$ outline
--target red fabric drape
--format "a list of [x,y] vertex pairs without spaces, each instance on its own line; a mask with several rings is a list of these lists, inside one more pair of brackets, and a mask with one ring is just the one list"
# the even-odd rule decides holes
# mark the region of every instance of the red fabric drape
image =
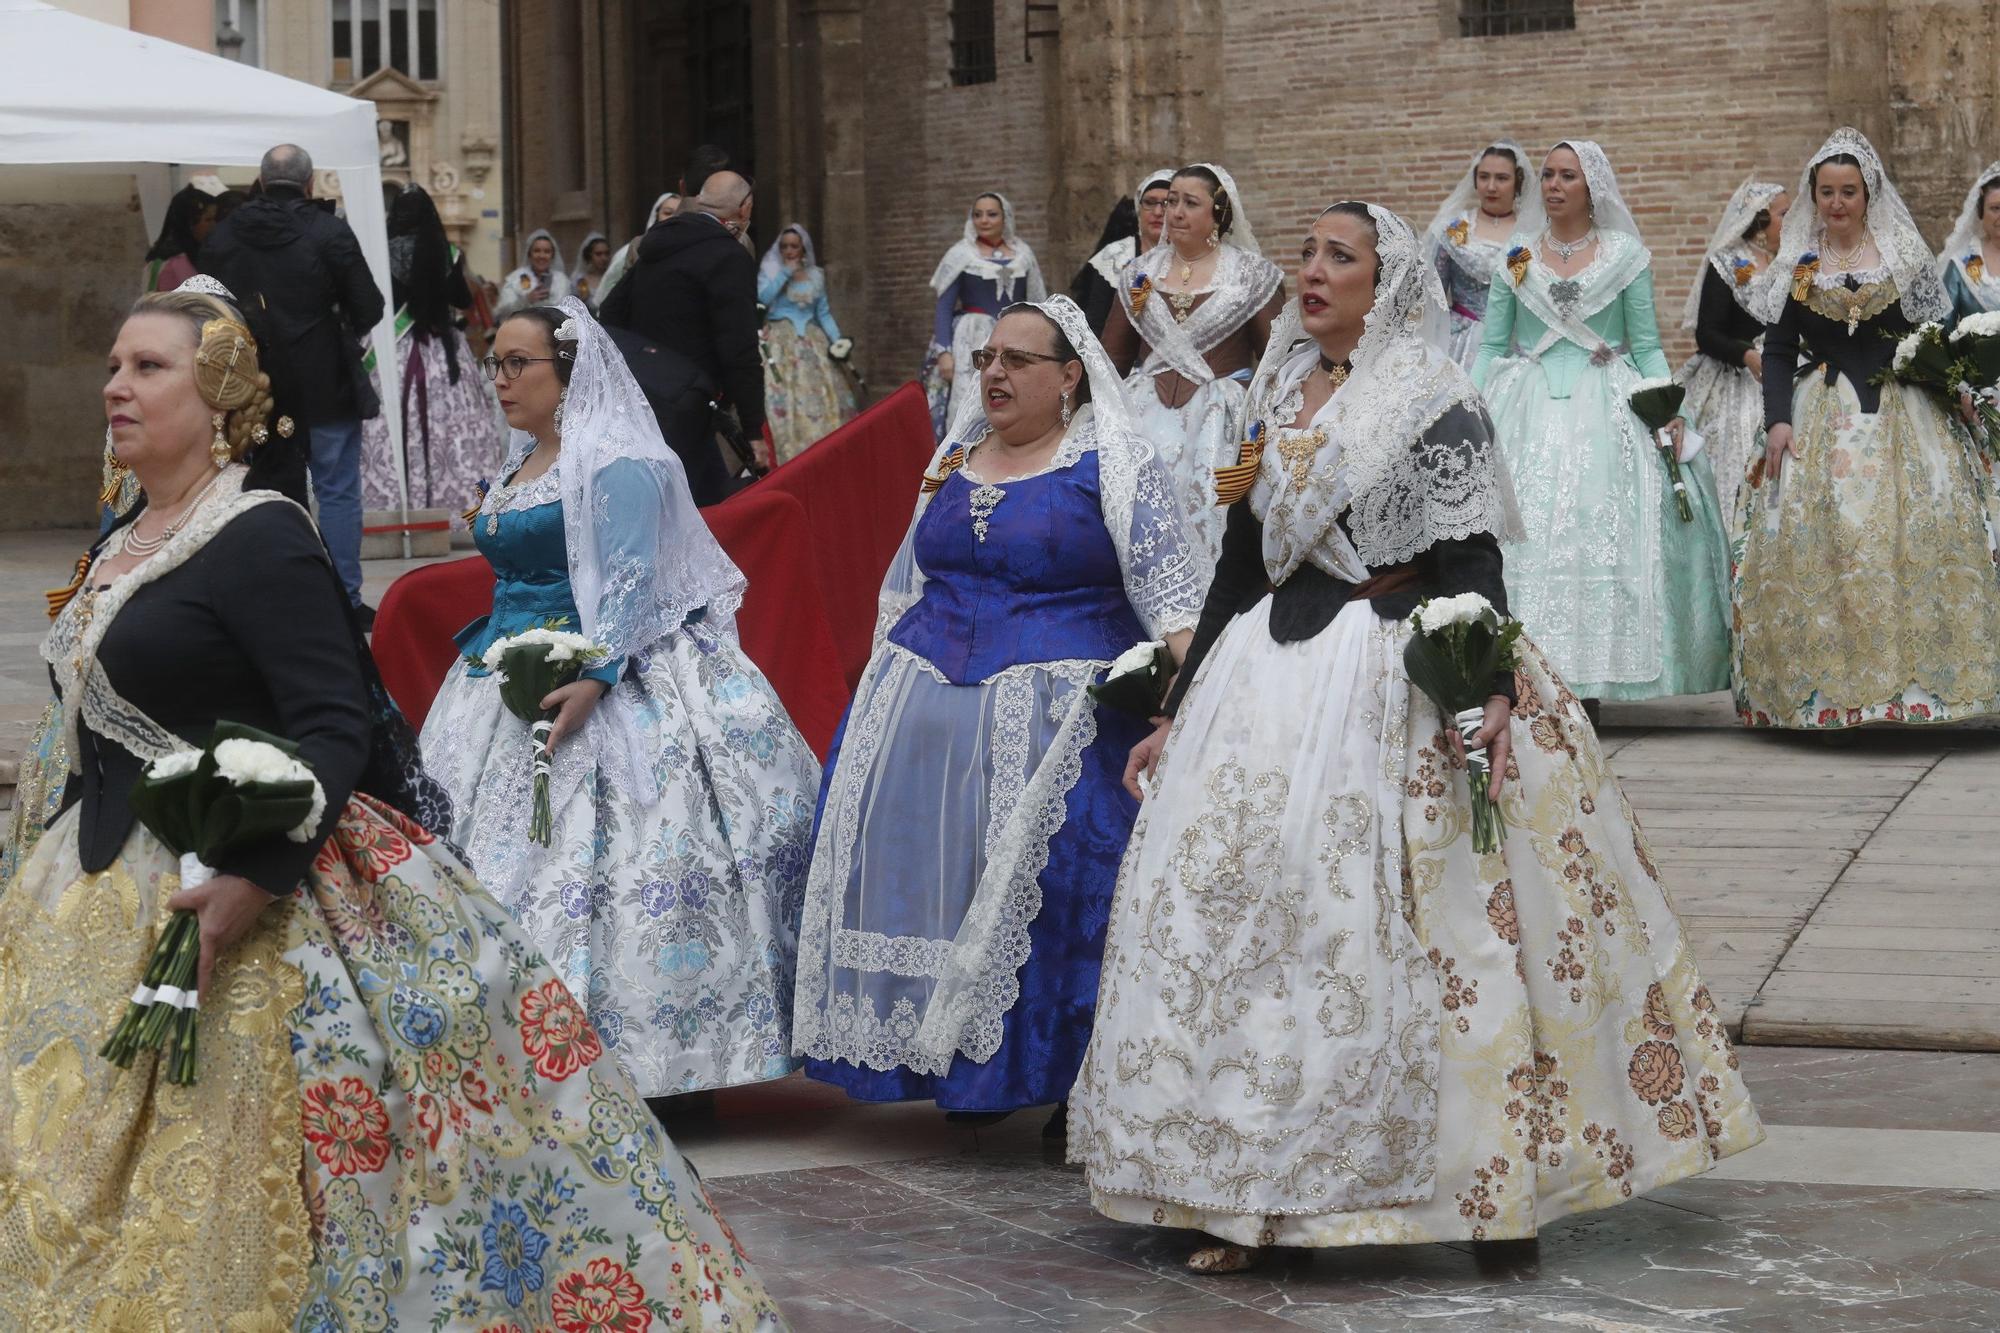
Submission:
[[920,387],[911,382],[769,474],[754,490],[778,489],[795,496],[804,506],[813,533],[814,565],[826,613],[840,656],[840,668],[850,691],[857,685],[870,653],[881,581],[907,530],[923,473],[935,449],[928,404]]
[[[805,739],[822,758],[870,651],[880,582],[908,526],[923,469],[933,451],[928,405],[919,387],[909,384],[738,496],[702,512],[718,540],[744,573],[750,586],[737,625],[744,651],[767,675]],[[422,567],[397,579],[379,604],[372,644],[384,682],[413,725],[420,727],[457,653],[451,636],[491,609],[493,573],[483,556]]]

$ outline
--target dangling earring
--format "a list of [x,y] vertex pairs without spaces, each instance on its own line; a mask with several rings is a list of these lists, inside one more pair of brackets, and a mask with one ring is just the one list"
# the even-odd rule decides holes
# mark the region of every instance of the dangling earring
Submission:
[[210,447],[211,458],[218,469],[226,468],[232,460],[232,450],[224,432],[225,414],[219,411],[212,413],[211,419],[214,430],[214,434]]
[[101,507],[110,507],[116,504],[122,489],[129,467],[114,453],[111,427],[107,426],[105,437],[106,463],[104,474],[104,481],[99,498]]
[[1060,415],[1061,423],[1066,427],[1070,424],[1072,417],[1072,412],[1070,404],[1070,392],[1066,391],[1062,394]]
[[1219,227],[1213,227],[1206,240],[1206,248],[1213,249],[1219,245],[1220,239],[1220,231]]

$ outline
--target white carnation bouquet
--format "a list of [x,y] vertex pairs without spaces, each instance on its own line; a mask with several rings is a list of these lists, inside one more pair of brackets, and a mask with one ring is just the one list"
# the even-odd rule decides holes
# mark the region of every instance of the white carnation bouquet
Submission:
[[1112,662],[1103,682],[1089,686],[1089,692],[1096,702],[1149,721],[1160,714],[1174,666],[1171,654],[1163,641],[1147,641],[1128,649]]
[[1899,340],[1890,365],[1874,377],[1874,384],[1899,383],[1928,393],[1948,415],[1958,416],[1961,392],[1972,395],[1975,407],[1975,442],[1990,456],[2000,455],[2000,411],[1987,393],[2000,377],[2000,335],[1986,331],[1992,326],[1978,322],[1990,317],[1974,315],[1947,335],[1941,322],[1926,322]]
[[1947,342],[1958,354],[1957,369],[1961,382],[1960,387],[1973,397],[1980,440],[1989,456],[2000,456],[2000,386],[2000,344],[2000,311],[1975,313],[1959,321],[1948,336]]
[[528,837],[546,847],[552,836],[550,781],[552,761],[549,745],[556,710],[544,708],[541,701],[554,691],[579,679],[586,668],[605,659],[607,651],[582,635],[561,629],[565,620],[557,620],[495,641],[485,651],[478,663],[498,675],[502,701],[512,714],[530,724],[533,747],[534,803]]
[[1469,593],[1423,601],[1411,616],[1414,632],[1404,651],[1405,668],[1413,684],[1428,697],[1459,734],[1465,745],[1475,851],[1482,854],[1498,850],[1505,828],[1504,818],[1488,793],[1491,770],[1483,744],[1475,745],[1495,674],[1514,672],[1519,666],[1520,621],[1501,616],[1484,595]]
[[[302,844],[316,837],[328,804],[323,789],[293,743],[240,724],[220,722],[205,749],[176,751],[147,765],[130,798],[138,818],[180,861],[180,888],[190,889],[215,876],[214,864],[235,849],[278,835]],[[198,922],[194,912],[182,909],[172,913],[124,1014],[99,1054],[120,1068],[129,1068],[139,1051],[163,1049],[167,1082],[185,1086],[195,1081],[199,1002],[197,980],[200,948]]]

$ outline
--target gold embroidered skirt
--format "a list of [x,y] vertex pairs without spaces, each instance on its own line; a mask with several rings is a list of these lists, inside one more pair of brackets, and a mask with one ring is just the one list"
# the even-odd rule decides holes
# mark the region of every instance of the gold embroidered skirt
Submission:
[[1773,484],[1754,463],[1739,495],[1738,552],[1734,571],[1732,681],[1740,720],[1752,726],[1827,730],[1875,722],[1952,722],[2000,711],[2000,588],[1986,488],[1991,484],[1958,427],[1922,392],[1897,385],[1884,386],[1878,412],[1863,415],[1854,389],[1843,376],[1830,386],[1815,372],[1795,392],[1795,451]]
[[197,1084],[168,1086],[147,1052],[122,1072],[96,1055],[141,974],[178,881],[178,861],[141,828],[105,872],[80,872],[73,812],[50,826],[0,911],[0,1143],[0,1328],[247,1332],[285,1328],[781,1328],[781,1320],[697,1183],[567,992],[511,920],[423,830],[367,797],[353,798],[297,895],[269,908],[219,966],[202,1006]]
[[1127,853],[1111,918],[1094,1037],[1070,1103],[1070,1159],[1084,1166],[1097,1210],[1119,1221],[1203,1230],[1236,1243],[1318,1246],[1521,1238],[1570,1213],[1603,1207],[1700,1171],[1761,1139],[1761,1125],[1641,835],[1578,701],[1529,646],[1512,731],[1516,755],[1500,802],[1508,827],[1499,853],[1475,855],[1465,774],[1451,762],[1436,710],[1410,686],[1400,658],[1409,630],[1354,603],[1312,641],[1279,645],[1268,632],[1268,600],[1226,629],[1186,699]]

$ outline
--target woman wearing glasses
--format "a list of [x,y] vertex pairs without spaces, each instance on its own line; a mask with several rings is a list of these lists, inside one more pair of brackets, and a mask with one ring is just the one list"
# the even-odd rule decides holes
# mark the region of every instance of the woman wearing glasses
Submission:
[[1118,656],[1142,640],[1164,640],[1177,659],[1195,623],[1208,574],[1185,539],[1171,479],[1133,430],[1118,376],[1070,298],[1009,307],[966,365],[980,393],[955,420],[926,475],[912,526],[882,586],[879,638],[830,759],[800,935],[795,1041],[810,1074],[867,1101],[926,1099],[972,1120],[1064,1100],[1089,1038],[1113,881],[1138,805],[1120,786],[1126,753],[1147,728],[1145,720],[1098,707],[1087,691]]
[[[486,365],[513,432],[505,467],[473,518],[475,540],[496,571],[493,611],[456,635],[463,658],[449,674],[421,734],[424,761],[454,801],[454,836],[488,889],[513,913],[587,1011],[594,1027],[648,1097],[776,1078],[790,1072],[791,975],[818,766],[766,681],[737,645],[733,619],[746,585],[693,506],[679,460],[661,438],[653,414],[605,332],[573,297],[558,307],[531,307],[502,320]],[[533,763],[529,728],[502,704],[499,678],[478,662],[495,640],[546,625],[585,635],[607,655],[541,703],[553,712],[552,834],[546,847],[527,837]]]
[[1113,307],[1118,304],[1123,271],[1136,257],[1152,250],[1163,238],[1173,173],[1169,168],[1151,172],[1132,196],[1119,201],[1099,239],[1098,248],[1072,280],[1070,294],[1083,310],[1092,333],[1101,335]]

